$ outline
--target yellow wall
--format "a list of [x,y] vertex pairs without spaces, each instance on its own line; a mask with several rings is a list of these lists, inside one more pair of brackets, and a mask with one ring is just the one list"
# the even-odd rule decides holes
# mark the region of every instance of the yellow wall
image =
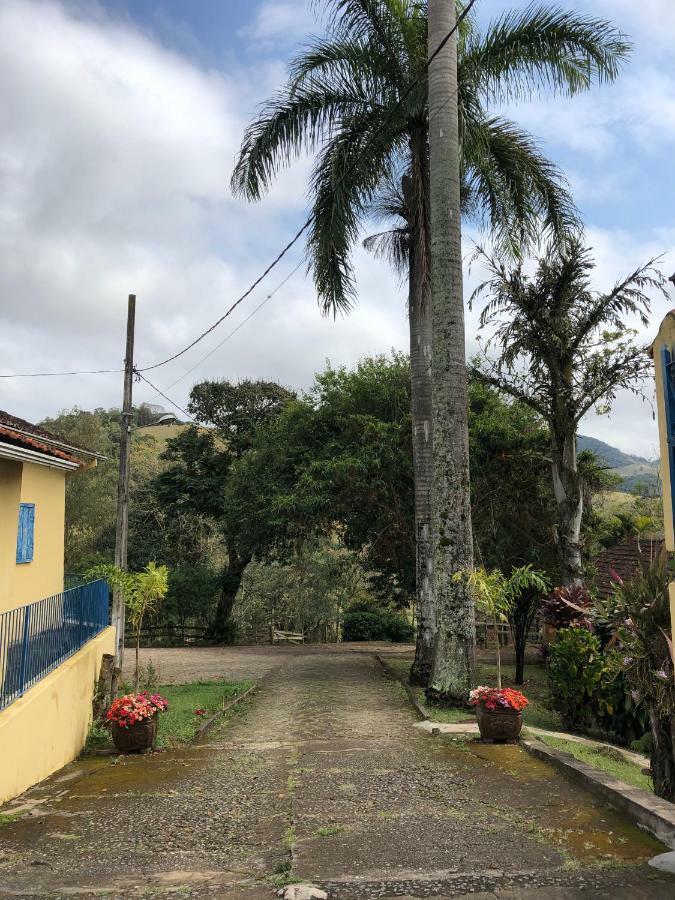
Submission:
[[18,522],[18,515],[21,491],[22,463],[0,460],[0,613],[20,604],[14,603],[14,578],[16,566],[16,549]]
[[674,511],[672,507],[671,481],[668,460],[668,449],[665,408],[665,397],[661,351],[664,346],[668,348],[672,355],[675,350],[675,316],[671,311],[662,322],[656,340],[651,348],[655,367],[656,397],[660,445],[660,470],[662,485],[664,516],[664,527],[666,546],[669,551],[675,550],[675,538],[673,520]]
[[[16,463],[0,460],[0,613],[63,591],[64,561],[65,495],[66,471],[32,463]],[[16,546],[20,502],[35,504],[34,557],[31,563],[16,564]]]
[[93,693],[103,653],[114,653],[115,643],[115,629],[109,627],[0,713],[0,804],[18,795],[77,757],[84,745],[91,718]]

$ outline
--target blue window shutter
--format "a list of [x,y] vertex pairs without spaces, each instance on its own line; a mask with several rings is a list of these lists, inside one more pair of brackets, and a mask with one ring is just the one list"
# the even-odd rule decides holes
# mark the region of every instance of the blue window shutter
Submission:
[[34,550],[34,535],[35,505],[28,503],[21,503],[19,509],[19,518],[17,540],[16,563],[28,563],[33,560]]

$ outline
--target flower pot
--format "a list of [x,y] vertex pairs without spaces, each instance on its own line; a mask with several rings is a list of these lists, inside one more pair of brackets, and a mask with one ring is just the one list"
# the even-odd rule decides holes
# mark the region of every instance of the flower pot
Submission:
[[522,712],[509,708],[499,708],[492,710],[477,705],[476,710],[477,721],[482,741],[491,741],[517,742],[522,728]]
[[115,747],[119,753],[125,754],[150,750],[154,747],[157,731],[157,714],[149,718],[141,720],[128,727],[122,727],[114,723],[111,727],[112,739]]

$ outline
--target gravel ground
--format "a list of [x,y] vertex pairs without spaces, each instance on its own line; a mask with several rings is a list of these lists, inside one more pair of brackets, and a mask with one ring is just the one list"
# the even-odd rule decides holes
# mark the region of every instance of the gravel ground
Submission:
[[[266,648],[264,659],[273,660],[255,700],[242,715],[207,736],[207,744],[181,751],[119,759],[97,758],[74,764],[25,795],[23,818],[0,826],[0,897],[106,896],[113,898],[189,896],[199,898],[269,898],[285,873],[322,886],[333,900],[405,897],[576,897],[672,898],[675,894],[675,880],[644,864],[663,847],[517,747],[458,743],[417,732],[414,717],[399,684],[386,678],[376,660],[368,653]],[[224,669],[225,677],[244,677],[242,670]],[[259,659],[241,663],[252,668],[266,664]]]

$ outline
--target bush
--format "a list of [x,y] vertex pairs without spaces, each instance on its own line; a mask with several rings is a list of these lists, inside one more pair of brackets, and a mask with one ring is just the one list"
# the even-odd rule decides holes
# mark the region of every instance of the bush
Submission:
[[414,630],[404,615],[395,612],[365,608],[365,604],[357,604],[344,614],[343,621],[343,641],[371,641],[386,640],[399,643],[410,642],[414,634]]
[[385,631],[386,639],[395,643],[411,643],[414,639],[414,630],[412,625],[402,614],[390,613],[385,617]]
[[595,718],[594,709],[599,701],[607,674],[607,664],[601,652],[599,639],[584,628],[571,627],[560,629],[556,640],[549,648],[548,668],[550,692],[554,709],[560,713],[565,728],[576,730],[593,727]]
[[379,613],[362,611],[346,612],[343,618],[343,641],[376,641],[385,639],[385,623],[383,618]]
[[574,585],[566,587],[556,587],[551,592],[542,602],[541,607],[542,616],[545,622],[557,629],[579,626],[583,628],[589,627],[592,600],[589,593],[581,586]]

